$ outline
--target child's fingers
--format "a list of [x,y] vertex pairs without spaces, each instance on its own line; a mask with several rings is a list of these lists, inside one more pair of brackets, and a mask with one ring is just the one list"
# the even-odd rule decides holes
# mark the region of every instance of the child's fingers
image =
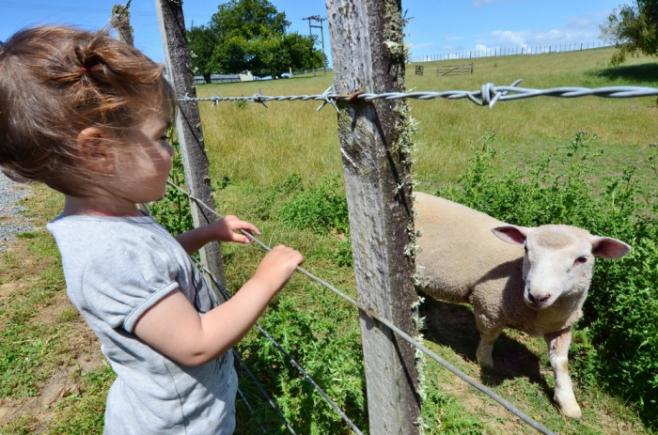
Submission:
[[261,233],[259,229],[253,224],[249,222],[245,221],[240,221],[239,224],[239,228],[243,230],[247,231],[253,234],[260,235]]
[[302,263],[304,259],[301,253],[294,249],[283,245],[278,245],[272,250],[282,256],[282,259],[291,265],[296,266]]
[[233,237],[233,241],[237,243],[240,243],[247,244],[251,242],[251,239],[247,236],[243,234],[240,234],[234,233]]
[[224,218],[224,220],[228,227],[233,231],[245,230],[253,234],[260,235],[261,233],[259,229],[255,225],[250,222],[239,219],[238,217],[233,215],[229,215]]

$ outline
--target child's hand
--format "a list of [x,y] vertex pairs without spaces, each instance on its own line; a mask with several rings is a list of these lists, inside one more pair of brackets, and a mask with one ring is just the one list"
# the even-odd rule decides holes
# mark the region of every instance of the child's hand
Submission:
[[262,260],[254,274],[253,279],[257,280],[275,292],[279,291],[287,282],[295,270],[297,266],[303,262],[303,256],[297,251],[284,245],[278,245],[271,250]]
[[261,235],[260,230],[250,222],[244,221],[233,215],[229,215],[212,224],[217,240],[228,242],[244,243],[245,244],[251,241],[248,237],[240,233],[240,229],[256,235]]

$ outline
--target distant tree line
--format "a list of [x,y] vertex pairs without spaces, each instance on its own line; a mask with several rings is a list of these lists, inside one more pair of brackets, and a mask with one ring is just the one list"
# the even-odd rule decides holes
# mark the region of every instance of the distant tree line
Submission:
[[192,62],[194,73],[202,76],[209,83],[211,73],[238,73],[248,70],[255,75],[278,75],[289,70],[310,69],[321,67],[325,61],[324,53],[314,47],[315,38],[297,33],[286,33],[290,23],[283,12],[279,12],[268,0],[233,0],[218,6],[218,10],[207,25],[192,28],[187,32],[189,44],[192,54]]

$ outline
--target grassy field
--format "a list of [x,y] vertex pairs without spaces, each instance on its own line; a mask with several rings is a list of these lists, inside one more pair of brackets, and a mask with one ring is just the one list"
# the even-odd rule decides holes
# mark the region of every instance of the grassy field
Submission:
[[[239,104],[201,105],[204,128],[214,176],[225,180],[216,197],[220,208],[226,212],[237,213],[260,224],[269,243],[285,243],[297,247],[306,254],[309,267],[353,293],[351,269],[336,267],[333,258],[340,258],[342,238],[341,232],[318,234],[311,228],[290,229],[290,223],[282,222],[281,206],[303,195],[281,189],[292,174],[299,176],[296,190],[313,191],[313,187],[341,181],[342,169],[335,125],[336,114],[329,106],[319,113],[313,111],[319,103],[269,103],[269,110],[257,104]],[[544,98],[499,104],[491,109],[476,106],[467,101],[411,101],[412,115],[417,121],[414,174],[419,190],[430,190],[457,182],[474,150],[481,148],[485,136],[495,134],[494,146],[503,157],[499,159],[502,171],[523,166],[543,153],[566,146],[579,130],[597,136],[597,144],[602,152],[600,177],[620,173],[624,167],[635,166],[650,191],[658,186],[646,162],[657,131],[655,98],[616,100],[589,97],[573,100]],[[581,86],[594,87],[627,84],[658,86],[658,65],[645,58],[637,58],[620,69],[607,69],[611,50],[594,50],[583,53],[571,53],[552,56],[496,58],[476,60],[473,76],[435,77],[431,63],[426,65],[423,77],[408,74],[407,88],[417,90],[476,89],[483,83],[507,84],[521,77],[527,87]],[[499,380],[498,390],[505,397],[524,397],[514,403],[559,432],[642,432],[642,427],[619,402],[599,391],[579,391],[586,408],[584,421],[578,424],[564,420],[552,405],[550,395],[552,382],[542,340],[515,337],[515,350],[532,363],[509,363],[507,379]],[[441,393],[434,403],[446,404],[436,415],[429,405],[424,411],[430,432],[443,432],[455,425],[457,431],[496,432],[513,428],[515,432],[526,430],[504,412],[481,418],[496,406],[476,396],[431,363],[425,368],[430,392],[436,385]],[[249,83],[200,87],[199,95],[250,95],[258,92],[269,95],[318,93],[329,85],[331,77],[320,76],[267,83]],[[343,310],[342,303],[327,292],[297,281],[292,283],[284,298],[290,297],[294,304],[314,311],[314,318],[324,318],[311,295],[322,292],[334,312]],[[249,275],[241,269],[256,262],[261,253],[239,250],[231,254],[238,271],[229,270],[229,280],[236,286]],[[471,336],[470,345],[455,362],[477,378],[479,371],[473,361],[476,340]],[[444,336],[429,344],[450,359],[456,351],[453,341]],[[460,392],[454,402],[442,393],[446,392]],[[462,323],[474,334],[472,320]],[[346,329],[357,327],[352,317]],[[285,331],[289,326],[276,324]]]
[[[586,131],[599,137],[608,154],[608,170],[613,171],[646,158],[648,146],[656,141],[656,98],[617,100],[589,97],[570,100],[545,97],[499,104],[492,109],[476,106],[467,100],[451,101],[442,100],[410,101],[413,116],[419,125],[416,137],[417,154],[414,169],[420,189],[429,189],[440,183],[456,181],[474,147],[478,147],[484,134],[493,133],[508,154],[507,162],[513,166],[569,140],[578,131]],[[296,172],[306,179],[327,176],[341,171],[335,125],[335,112],[329,107],[318,113],[314,112],[318,102],[270,103],[269,110],[258,104],[242,105],[238,104],[202,105],[206,140],[214,159],[216,173],[236,179],[248,179],[257,185],[267,185],[285,178],[286,173]],[[483,83],[508,84],[519,78],[523,79],[522,86],[542,88],[561,86],[597,87],[615,85],[657,86],[658,82],[658,65],[647,58],[634,58],[625,66],[613,70],[606,67],[612,50],[598,49],[584,52],[524,57],[502,57],[474,60],[474,75],[436,77],[432,63],[425,64],[424,76],[413,75],[413,68],[408,68],[407,89],[415,90],[479,89]],[[321,93],[331,82],[331,75],[279,81],[200,86],[198,95],[251,95],[259,91],[268,95],[287,95],[293,93]]]
[[[270,244],[285,243],[304,252],[308,269],[355,296],[348,238],[335,221],[320,229],[303,218],[325,216],[342,187],[342,169],[336,130],[336,114],[330,106],[316,113],[317,102],[268,103],[269,109],[257,104],[200,104],[218,209],[255,222],[263,231],[263,240]],[[104,395],[113,375],[98,357],[97,345],[74,311],[66,303],[56,249],[43,230],[21,236],[0,261],[0,329],[0,364],[3,369],[0,403],[0,433],[89,433],[99,430]],[[467,101],[410,101],[417,124],[414,174],[419,190],[429,191],[457,183],[474,151],[481,148],[485,136],[495,135],[493,143],[500,155],[500,172],[524,166],[542,154],[567,145],[579,130],[598,136],[597,145],[603,153],[599,177],[620,173],[627,166],[636,167],[648,191],[656,190],[658,183],[646,163],[658,130],[655,98],[616,100],[589,97],[572,100],[543,98],[498,104],[492,109],[478,107]],[[362,428],[367,424],[357,313],[336,297],[297,275],[269,309],[261,324],[274,335]],[[553,383],[543,341],[510,332],[499,341],[493,355],[500,372],[486,380],[498,393],[553,430],[562,433],[649,433],[632,407],[596,387],[575,386],[584,414],[582,422],[563,419],[551,401]],[[636,85],[658,86],[658,64],[651,58],[635,58],[619,69],[607,68],[611,50],[600,50],[526,57],[502,57],[476,60],[473,76],[436,77],[432,64],[425,64],[425,75],[416,77],[408,67],[407,89],[418,90],[476,89],[485,82],[508,84],[521,77],[525,87]],[[423,415],[427,433],[532,433],[529,428],[428,360],[423,365],[425,401]],[[348,433],[328,407],[268,344],[252,332],[239,347],[244,359],[278,401],[283,412],[299,433]],[[481,376],[474,357],[477,338],[470,310],[438,303],[426,303],[422,308],[428,328],[424,333],[426,345],[478,380]],[[200,86],[199,95],[283,95],[321,92],[331,83],[331,75],[264,82]],[[238,402],[239,433],[282,431],[278,419],[244,375],[240,384],[256,414]],[[228,286],[235,290],[250,276],[262,255],[256,248],[224,246]],[[59,198],[36,188],[28,204],[38,225],[56,215]]]

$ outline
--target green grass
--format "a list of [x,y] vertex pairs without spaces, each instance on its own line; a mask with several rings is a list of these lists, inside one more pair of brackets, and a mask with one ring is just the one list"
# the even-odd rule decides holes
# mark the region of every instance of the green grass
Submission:
[[115,377],[110,367],[106,367],[90,372],[81,377],[78,390],[74,393],[62,399],[57,407],[57,416],[49,430],[50,434],[64,435],[71,434],[84,434],[99,433],[103,425],[103,421],[107,392]]
[[[35,232],[18,235],[24,241],[25,250],[21,252],[8,252],[4,254],[0,269],[1,280],[9,286],[11,282],[24,284],[13,293],[11,298],[2,299],[0,303],[0,312],[2,319],[0,334],[0,397],[25,397],[37,395],[39,383],[44,380],[51,369],[62,361],[63,355],[53,355],[50,351],[51,347],[57,348],[65,334],[66,322],[62,322],[62,327],[53,334],[47,334],[50,326],[33,321],[35,316],[49,305],[57,292],[62,292],[63,280],[56,247],[51,239]],[[34,260],[25,262],[25,253]],[[35,270],[36,263],[41,266]]]
[[[339,216],[332,216],[320,230],[307,223],[342,189],[342,170],[335,111],[329,106],[316,113],[317,102],[271,102],[268,109],[258,104],[200,104],[218,210],[253,221],[263,230],[263,240],[270,245],[285,243],[304,252],[307,268],[355,297],[349,242]],[[492,109],[477,107],[466,101],[411,101],[412,115],[418,122],[413,172],[420,190],[430,191],[455,182],[485,135],[495,133],[500,151],[505,157],[499,171],[520,166],[546,150],[568,142],[580,129],[596,135],[605,153],[600,175],[620,173],[623,167],[642,163],[656,139],[655,99],[647,98],[614,101],[590,97],[573,100],[543,98],[498,104]],[[72,345],[66,341],[78,316],[71,310],[60,311],[53,320],[56,327],[39,325],[34,319],[65,288],[55,248],[46,232],[39,230],[19,238],[20,252],[0,257],[0,281],[21,283],[9,298],[0,299],[0,399],[16,400],[40,394],[44,384],[60,365],[72,364],[67,357]],[[297,275],[268,310],[261,323],[276,337],[362,428],[368,427],[357,312],[337,297]],[[551,402],[552,384],[543,341],[512,334],[496,345],[495,360],[520,359],[520,368],[486,379],[497,392],[552,429],[561,433],[647,432],[633,409],[595,386],[576,389],[585,415],[581,423],[563,419]],[[528,87],[575,85],[594,87],[621,84],[658,85],[658,67],[652,59],[638,57],[617,70],[606,67],[611,50],[592,50],[587,52],[475,60],[474,75],[437,78],[428,63],[421,78],[408,68],[407,89],[423,90],[476,89],[483,83],[507,84],[520,77]],[[428,360],[423,367],[426,399],[423,412],[426,433],[531,433],[529,428]],[[265,341],[252,331],[239,347],[247,363],[276,398],[286,416],[301,433],[350,432],[316,394]],[[20,415],[0,429],[0,433],[94,433],[100,431],[105,396],[113,375],[106,367],[76,378],[77,389],[56,402],[53,418],[45,423],[30,415]],[[473,359],[477,337],[467,311],[463,320],[436,337],[429,331],[425,344],[478,380],[481,375]],[[331,75],[264,82],[200,86],[199,95],[251,95],[257,92],[270,95],[320,93],[331,83]],[[238,399],[238,433],[284,432],[280,422],[244,374],[240,385],[257,412],[254,417]],[[253,273],[262,255],[258,248],[224,245],[228,286],[234,291]],[[41,226],[59,212],[60,198],[37,188],[29,203],[30,212]],[[649,170],[639,173],[648,189],[657,185]]]
[[[319,219],[316,230],[303,225],[295,230],[290,216],[304,217],[308,209],[323,209],[307,201],[304,213],[291,214],[285,211],[299,203],[299,193],[281,188],[292,176],[304,190],[322,189],[334,180],[341,180],[342,168],[336,130],[336,114],[329,105],[320,112],[313,111],[319,103],[301,102],[272,103],[266,108],[257,104],[201,104],[204,132],[211,162],[211,177],[224,180],[215,198],[221,212],[237,214],[256,223],[263,231],[263,239],[270,244],[284,243],[295,247],[305,254],[307,266],[351,294],[355,294],[352,271],[339,254],[346,237],[338,227],[328,232]],[[483,137],[494,133],[497,147],[504,156],[499,171],[522,166],[544,152],[553,150],[570,142],[577,132],[585,131],[598,137],[597,144],[604,152],[599,173],[601,177],[618,174],[627,166],[638,166],[638,175],[649,189],[657,184],[652,172],[644,165],[657,132],[655,100],[651,98],[616,100],[588,97],[572,100],[543,98],[498,104],[492,109],[478,107],[467,101],[411,101],[412,115],[418,123],[413,171],[419,190],[432,191],[439,187],[454,184],[464,170],[473,151],[481,147]],[[475,60],[475,73],[471,76],[436,77],[427,63],[423,77],[412,75],[413,68],[408,68],[407,88],[417,90],[478,89],[482,83],[508,84],[520,77],[526,87],[581,86],[594,87],[627,84],[658,86],[658,66],[649,58],[637,58],[621,69],[607,69],[610,50],[592,50],[584,52],[525,57],[515,57]],[[535,343],[530,354],[542,357],[542,374],[530,382],[522,375],[505,380],[495,389],[554,430],[566,433],[600,433],[613,428],[616,417],[629,431],[641,433],[645,430],[633,410],[595,388],[577,392],[585,410],[585,417],[581,423],[564,420],[551,402],[552,376],[548,370],[544,347]],[[428,362],[426,369],[428,401],[423,410],[429,433],[521,431],[528,430],[505,412],[488,414],[495,406],[482,400],[465,407],[476,393],[467,390],[456,395],[433,388],[435,379],[452,386],[460,382]],[[199,95],[286,95],[322,92],[332,80],[329,76],[266,82],[200,86]],[[287,300],[284,306],[295,306],[303,313],[321,320],[325,314],[314,300],[319,297],[332,307],[332,315],[349,319],[345,312],[354,311],[325,290],[317,288],[297,278],[290,283],[279,298]],[[237,288],[249,276],[262,255],[258,250],[228,247],[227,277],[230,287]],[[455,358],[453,349],[428,341],[429,346],[453,357],[454,363],[478,379],[481,374],[472,359]],[[275,378],[270,385],[284,402],[290,396],[284,387],[291,379],[269,369],[263,376]],[[307,354],[302,348],[302,364],[312,364],[324,356]],[[263,341],[251,336],[243,343],[247,347],[263,345]],[[341,327],[348,331],[358,326],[351,320]],[[294,326],[280,325],[282,336]],[[345,354],[341,358],[360,359],[361,355]],[[321,322],[313,328],[313,333],[322,333]],[[247,359],[259,367],[260,359]],[[276,304],[269,310],[278,313]]]
[[[19,234],[11,249],[4,252],[0,258],[0,283],[9,288],[7,296],[0,298],[0,404],[18,407],[13,419],[0,426],[0,434],[25,434],[38,432],[59,433],[100,433],[105,398],[109,384],[106,379],[114,376],[108,367],[85,374],[80,371],[79,358],[84,360],[88,357],[79,353],[89,347],[80,331],[82,325],[78,311],[65,302],[65,287],[60,259],[54,240],[45,232],[45,223],[61,211],[62,197],[41,186],[34,186],[26,203],[28,214],[36,228],[33,232]],[[48,384],[54,388],[63,388],[60,398],[50,411],[38,402]],[[100,350],[93,348],[95,354]]]
[[[609,155],[607,171],[617,171],[646,157],[648,146],[655,142],[656,99],[651,97],[618,100],[589,97],[574,99],[542,98],[496,104],[493,109],[476,106],[467,100],[453,101],[442,100],[410,101],[412,115],[418,122],[414,171],[421,190],[433,188],[443,183],[454,181],[465,167],[468,157],[486,133],[494,133],[509,152],[508,165],[517,165],[544,150],[549,150],[581,130],[599,136]],[[212,157],[212,170],[231,179],[247,179],[257,186],[279,181],[292,172],[300,174],[304,180],[342,173],[336,130],[336,114],[329,105],[316,114],[317,102],[271,102],[268,109],[258,104],[221,103],[217,106],[201,103],[205,139]],[[474,75],[438,77],[433,73],[433,63],[425,64],[425,75],[417,76],[408,67],[407,88],[417,90],[479,89],[483,83],[509,84],[519,78],[524,79],[522,86],[544,88],[559,86],[577,86],[596,87],[614,85],[658,86],[658,66],[648,57],[635,58],[622,68],[608,69],[611,49],[598,49],[581,52],[522,57],[503,57],[474,60]],[[324,76],[267,82],[243,83],[199,86],[199,95],[252,95],[257,92],[269,95],[320,93],[331,83],[332,76]]]

